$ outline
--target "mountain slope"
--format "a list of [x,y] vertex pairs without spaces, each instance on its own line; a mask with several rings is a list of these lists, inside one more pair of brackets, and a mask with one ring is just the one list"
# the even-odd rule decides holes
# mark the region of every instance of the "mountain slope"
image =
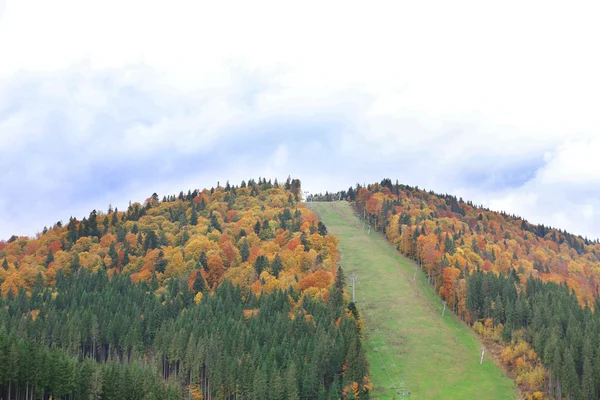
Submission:
[[362,222],[354,214],[347,202],[310,203],[330,232],[340,237],[341,263],[347,275],[356,273],[360,283],[356,288],[357,305],[365,315],[365,345],[370,363],[374,386],[373,397],[380,399],[395,398],[395,389],[400,389],[403,380],[413,399],[465,399],[469,398],[496,399],[516,398],[515,386],[494,363],[486,357],[483,365],[479,365],[481,343],[469,329],[450,313],[441,316],[442,306],[422,273],[417,274],[417,280],[413,281],[415,263],[397,255],[381,236],[372,231],[368,237],[367,230],[362,230]]
[[124,212],[109,208],[108,213],[93,211],[84,220],[71,219],[65,227],[59,222],[34,238],[16,237],[0,244],[0,398],[15,399],[30,397],[120,399],[156,398],[165,399],[224,399],[269,398],[310,399],[369,398],[368,366],[360,339],[361,319],[344,292],[343,272],[338,267],[337,240],[300,201],[300,181],[289,179],[283,184],[260,179],[236,186],[229,185],[162,198],[154,194],[142,204],[134,203]]
[[385,180],[363,188],[359,185],[345,192],[312,197],[326,200],[345,198],[351,201],[357,213],[365,217],[366,223],[385,235],[390,243],[408,257],[416,261],[427,277],[428,282],[453,312],[484,337],[501,344],[504,348],[501,357],[505,366],[515,377],[522,392],[531,397],[597,398],[600,388],[600,314],[594,311],[599,307],[600,243],[542,225],[533,225],[519,217],[491,211],[450,195],[441,195]]

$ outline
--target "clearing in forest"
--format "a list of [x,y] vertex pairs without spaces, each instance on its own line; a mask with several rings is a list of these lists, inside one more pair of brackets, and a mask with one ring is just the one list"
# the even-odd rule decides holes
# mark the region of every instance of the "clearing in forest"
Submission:
[[[357,304],[365,318],[366,325],[364,341],[371,369],[372,380],[375,386],[372,394],[375,399],[402,399],[395,391],[403,389],[412,392],[408,399],[513,399],[518,396],[514,383],[486,354],[480,366],[481,343],[473,332],[447,309],[442,317],[442,303],[428,284],[424,274],[419,270],[414,281],[415,264],[394,251],[392,246],[379,234],[362,230],[362,221],[356,216],[348,203],[344,201],[332,202],[316,202],[311,204],[330,232],[341,238],[342,266],[347,278],[354,273],[360,281],[356,286],[356,296]],[[347,290],[351,292],[351,281]]]

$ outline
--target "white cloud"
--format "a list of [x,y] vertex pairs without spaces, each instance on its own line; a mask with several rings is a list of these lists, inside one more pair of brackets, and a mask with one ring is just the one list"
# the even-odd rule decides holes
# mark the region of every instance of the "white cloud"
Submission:
[[[284,179],[291,173],[303,179],[310,190],[334,190],[387,177],[440,191],[454,192],[468,199],[590,235],[600,236],[599,192],[592,187],[600,178],[595,156],[600,149],[600,74],[600,57],[595,50],[600,32],[596,19],[600,6],[597,2],[576,1],[567,8],[558,3],[508,1],[493,5],[476,1],[442,2],[377,2],[307,1],[295,4],[272,1],[245,2],[149,1],[84,0],[8,1],[3,16],[0,0],[0,165],[7,170],[0,179],[1,187],[31,195],[77,197],[77,185],[107,185],[92,199],[66,200],[42,207],[20,226],[25,214],[5,193],[0,194],[0,237],[39,228],[41,216],[59,217],[127,199],[150,188],[173,191],[227,180],[233,181],[269,173]],[[111,166],[124,170],[104,173]]]
[[538,172],[538,178],[542,183],[549,184],[570,184],[593,185],[600,183],[600,164],[597,159],[600,154],[600,137],[592,140],[567,141],[556,148],[553,152],[546,155],[547,165]]

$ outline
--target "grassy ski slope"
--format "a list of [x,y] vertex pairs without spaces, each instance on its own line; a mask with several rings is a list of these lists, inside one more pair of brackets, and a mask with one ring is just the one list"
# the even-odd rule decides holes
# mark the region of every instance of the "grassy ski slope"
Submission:
[[362,222],[355,216],[348,202],[311,203],[329,231],[341,238],[342,264],[346,277],[356,273],[360,282],[356,287],[356,299],[359,307],[365,316],[368,334],[364,337],[374,385],[373,399],[399,399],[403,397],[395,394],[402,386],[412,392],[408,399],[513,399],[517,397],[515,385],[491,359],[484,357],[483,366],[479,364],[481,343],[472,331],[446,309],[445,318],[441,316],[442,304],[420,271],[416,275],[416,281],[413,280],[415,263],[398,255],[384,237],[373,232],[369,235],[362,228]]

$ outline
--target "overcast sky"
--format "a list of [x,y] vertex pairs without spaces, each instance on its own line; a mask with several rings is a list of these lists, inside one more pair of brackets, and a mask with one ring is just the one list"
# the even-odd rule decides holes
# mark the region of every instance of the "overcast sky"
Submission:
[[439,192],[452,193],[474,202],[593,238],[600,237],[600,10],[598,2],[367,1],[236,2],[218,1],[56,0],[52,1],[0,0],[0,240],[14,234],[33,235],[47,225],[112,205],[123,209],[129,201],[142,201],[155,191],[161,195],[261,176],[284,179],[289,175],[300,178],[306,191],[345,190],[351,185],[389,178]]

